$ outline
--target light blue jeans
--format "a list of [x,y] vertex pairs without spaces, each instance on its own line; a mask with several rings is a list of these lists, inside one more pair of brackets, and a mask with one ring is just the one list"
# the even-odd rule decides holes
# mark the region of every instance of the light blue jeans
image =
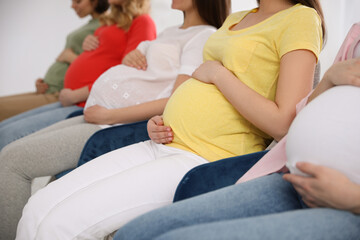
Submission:
[[291,184],[283,180],[281,174],[273,174],[249,182],[224,188],[210,193],[176,203],[172,205],[150,212],[132,221],[119,230],[115,236],[114,240],[127,239],[134,239],[138,240],[145,239],[169,240],[178,239],[196,240],[203,239],[274,239],[309,239],[313,240],[320,239],[359,239],[360,233],[360,216],[348,212],[325,208],[310,209],[305,206]]
[[75,105],[74,106],[64,107],[61,106],[60,102],[55,102],[57,103],[48,104],[20,114],[0,122],[0,151],[5,146],[10,143],[14,141],[55,123],[65,119],[71,113],[82,108]]

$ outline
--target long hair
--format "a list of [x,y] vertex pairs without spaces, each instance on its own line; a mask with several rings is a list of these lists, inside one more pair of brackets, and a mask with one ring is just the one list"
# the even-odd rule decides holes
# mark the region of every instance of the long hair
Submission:
[[143,14],[145,14],[149,13],[150,9],[150,4],[149,0],[125,0],[125,2],[120,6],[114,5],[110,5],[110,12],[100,17],[100,20],[103,25],[111,25],[115,24],[120,28],[127,30],[129,29],[132,23],[133,19]]
[[[323,37],[323,41],[325,44],[326,38],[326,28],[323,11],[320,3],[319,0],[290,0],[291,3],[296,4],[300,3],[301,4],[308,7],[312,8],[316,10],[321,20],[322,31]],[[260,4],[260,0],[257,0],[258,4]]]
[[210,0],[212,1],[206,0],[193,0],[193,3],[199,13],[200,17],[206,22],[210,25],[211,25],[217,28],[220,28],[228,15],[229,15],[231,7],[231,0]]
[[109,5],[108,0],[91,0],[91,2],[96,2],[96,7],[95,5],[94,11],[99,14],[101,14],[105,12],[109,7]]

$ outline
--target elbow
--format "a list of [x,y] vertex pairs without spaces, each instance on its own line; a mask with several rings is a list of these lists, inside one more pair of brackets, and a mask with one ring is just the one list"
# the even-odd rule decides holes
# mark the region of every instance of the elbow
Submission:
[[272,134],[269,134],[275,139],[273,140],[279,141],[285,136],[286,136],[290,127],[291,123],[292,122],[285,122],[277,125],[275,129],[274,127]]
[[275,124],[272,124],[271,132],[272,133],[268,134],[274,138],[274,140],[279,141],[284,137],[286,136],[292,123],[296,116],[296,113],[291,111],[292,112],[285,112],[282,114],[278,115],[277,119],[275,120]]
[[279,131],[272,135],[272,136],[274,139],[275,140],[278,142],[287,134],[287,131]]

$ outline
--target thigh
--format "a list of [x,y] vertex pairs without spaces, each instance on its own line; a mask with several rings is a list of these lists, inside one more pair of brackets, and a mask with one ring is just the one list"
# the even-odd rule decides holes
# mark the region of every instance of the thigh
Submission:
[[101,128],[96,125],[82,123],[56,129],[39,134],[35,134],[16,141],[6,146],[0,153],[0,165],[4,167],[18,175],[27,179],[33,179],[36,177],[54,175],[62,171],[76,167],[79,158],[83,147],[91,135]]
[[66,107],[56,107],[57,103],[51,104],[39,108],[42,108],[42,112],[35,114],[30,115],[12,122],[7,123],[5,126],[0,126],[0,149],[12,142],[18,139],[44,128],[62,120],[66,119],[67,115],[76,110],[81,108],[76,106]]
[[26,94],[22,94],[5,97],[0,97],[0,121],[11,117],[27,111],[33,109],[52,103],[57,102],[58,100],[57,94],[44,94],[28,93]]
[[153,211],[138,218],[126,225],[117,232],[118,239],[142,239],[145,231],[148,239],[151,239],[173,229],[179,228],[196,224],[206,223],[210,222],[268,214],[301,208],[297,195],[293,188],[290,184],[283,180],[281,175],[277,174],[267,176],[244,183],[235,185],[179,202],[167,207]]
[[[28,205],[24,210],[23,220],[19,222],[24,230],[28,224],[22,224],[29,215],[30,209],[37,214],[47,208],[46,216],[37,227],[37,232],[41,239],[48,239],[49,235],[60,236],[66,232],[66,239],[94,239],[103,237],[111,233],[133,218],[148,211],[171,203],[177,184],[188,170],[197,165],[204,163],[188,156],[168,155],[155,160],[156,155],[151,147],[149,148],[148,142],[136,144],[106,154],[90,162],[51,184],[45,189],[31,198]],[[61,199],[51,199],[61,191]],[[72,214],[76,208],[77,215]],[[62,229],[57,228],[56,225],[61,225]],[[31,234],[27,231],[26,235]]]
[[25,118],[39,114],[45,112],[56,109],[61,107],[61,106],[60,102],[54,102],[56,103],[47,104],[43,106],[38,107],[22,113],[16,115],[1,122],[0,124],[0,128],[10,123],[17,122],[15,121],[21,120]]
[[83,115],[79,116],[63,120],[55,123],[51,125],[33,133],[23,138],[25,138],[30,137],[46,133],[47,132],[51,132],[53,131],[62,129],[77,125],[83,124],[87,124],[89,126],[93,126],[100,130],[101,128],[100,126],[93,124],[87,123],[85,120]]
[[262,216],[231,220],[191,226],[171,231],[162,235],[155,239],[160,240],[164,239],[168,240],[183,239],[191,240],[192,239],[235,239],[258,240],[267,239],[271,240],[286,239],[325,239],[340,240],[344,239],[351,240],[355,240],[359,238],[360,234],[360,216],[355,215],[348,212],[331,209],[306,209]]

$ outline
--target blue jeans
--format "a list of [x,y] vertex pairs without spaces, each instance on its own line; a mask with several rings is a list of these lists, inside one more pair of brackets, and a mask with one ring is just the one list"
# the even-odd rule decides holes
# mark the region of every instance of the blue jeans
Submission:
[[14,141],[55,123],[65,119],[71,113],[82,108],[75,105],[74,106],[64,107],[61,106],[60,102],[54,103],[39,107],[20,114],[0,122],[0,150],[5,146],[10,143]]
[[325,208],[311,209],[304,206],[292,185],[282,179],[281,175],[273,174],[249,182],[224,188],[210,193],[176,203],[172,205],[153,211],[133,220],[118,231],[115,236],[114,240],[127,239],[168,239],[244,239],[354,239],[358,239],[360,235],[360,217],[349,212]]

